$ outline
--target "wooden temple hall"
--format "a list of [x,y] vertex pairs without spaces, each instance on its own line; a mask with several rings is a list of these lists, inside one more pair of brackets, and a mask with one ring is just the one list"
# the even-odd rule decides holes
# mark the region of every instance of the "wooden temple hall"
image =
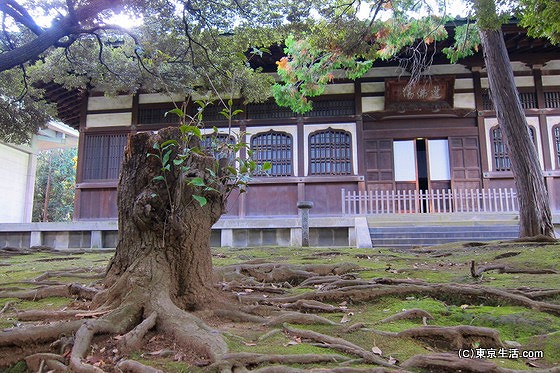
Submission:
[[[306,115],[298,115],[272,102],[236,105],[244,112],[233,121],[234,133],[248,132],[246,141],[254,151],[259,162],[270,161],[273,165],[269,175],[254,178],[246,194],[231,196],[226,217],[293,217],[298,215],[297,201],[314,201],[311,216],[339,216],[343,214],[502,212],[516,212],[516,195],[506,145],[499,129],[488,92],[488,85],[482,53],[450,65],[441,55],[436,55],[428,77],[411,89],[406,89],[408,74],[393,63],[379,63],[357,81],[340,80],[330,85],[323,96],[314,99],[314,110]],[[152,131],[174,124],[175,118],[163,114],[174,107],[168,96],[151,92],[107,98],[100,92],[91,91],[81,96],[79,106],[66,101],[52,89],[51,98],[59,102],[61,117],[80,131],[75,220],[101,220],[117,218],[117,185],[123,152],[129,133]],[[560,49],[542,40],[529,38],[517,25],[506,25],[503,29],[519,93],[546,179],[553,211],[560,210]],[[209,128],[215,126],[227,132],[227,122],[217,113],[223,108],[212,106],[203,114]],[[173,97],[181,102],[185,97]]]

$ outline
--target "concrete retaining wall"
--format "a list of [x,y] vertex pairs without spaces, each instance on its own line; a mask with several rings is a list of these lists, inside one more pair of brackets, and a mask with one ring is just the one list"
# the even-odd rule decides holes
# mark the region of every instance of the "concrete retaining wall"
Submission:
[[[17,247],[26,248],[43,245],[61,250],[68,249],[93,249],[112,248],[116,247],[118,236],[118,225],[116,220],[100,221],[61,223],[0,223],[0,248],[7,247]],[[214,225],[211,236],[211,245],[215,247],[291,246],[296,247],[301,246],[301,219],[292,217],[284,218],[265,218],[241,219],[223,218]],[[310,245],[320,247],[345,246],[367,248],[372,246],[365,217],[311,217],[310,222]]]

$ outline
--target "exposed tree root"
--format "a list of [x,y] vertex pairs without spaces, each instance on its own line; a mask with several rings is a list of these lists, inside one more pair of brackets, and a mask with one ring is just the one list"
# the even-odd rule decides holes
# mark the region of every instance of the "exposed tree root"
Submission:
[[559,273],[555,270],[549,269],[533,269],[527,268],[523,269],[513,268],[504,264],[493,264],[477,268],[474,260],[472,260],[470,266],[470,273],[473,278],[478,278],[485,272],[496,270],[500,273],[508,273],[512,274],[514,273],[537,274],[555,274]]
[[[450,283],[432,284],[417,282],[408,284],[404,283],[388,286],[395,281],[387,279],[381,282],[376,281],[366,285],[326,291],[317,291],[289,297],[281,297],[267,300],[275,304],[291,303],[304,299],[325,302],[338,302],[345,300],[352,302],[361,302],[374,301],[382,297],[391,296],[409,296],[413,295],[426,296],[458,303],[496,305],[514,305],[526,307],[531,309],[556,315],[560,315],[560,305],[533,300],[525,296],[494,288],[472,285]],[[242,301],[256,301],[254,297],[244,297]]]
[[124,360],[120,362],[115,366],[122,372],[127,373],[165,373],[162,371],[145,365],[133,360]]
[[133,329],[124,335],[123,335],[118,344],[120,349],[124,352],[127,352],[139,347],[141,344],[142,340],[147,333],[151,329],[156,325],[157,318],[157,314],[158,313],[154,312],[145,319]]
[[253,373],[388,373],[393,372],[406,373],[409,372],[401,369],[391,369],[382,367],[368,368],[352,368],[348,367],[326,368],[316,368],[307,370],[285,366],[270,366],[250,371]]
[[245,263],[236,265],[228,266],[219,269],[218,276],[226,281],[232,280],[232,275],[238,274],[254,278],[258,282],[274,283],[281,282],[287,282],[293,285],[301,283],[305,280],[316,276],[339,275],[353,271],[359,268],[356,264],[348,263],[341,263],[329,265],[320,264],[312,265],[304,265],[300,266],[274,263],[250,264]]
[[34,300],[43,299],[49,297],[74,297],[74,296],[90,300],[98,293],[98,289],[88,287],[78,284],[69,284],[67,285],[59,285],[44,287],[27,291],[5,292],[6,291],[0,292],[0,298],[18,298],[24,300]]
[[17,313],[17,319],[20,321],[47,321],[68,320],[80,318],[98,317],[110,312],[110,310],[100,311],[95,312],[79,310],[50,311],[39,310],[31,310],[27,311],[22,311]]
[[341,355],[331,354],[288,354],[284,355],[270,354],[242,353],[231,353],[223,356],[221,360],[209,366],[209,370],[223,370],[224,368],[253,367],[263,364],[306,364],[329,363],[338,363],[348,361],[349,358]]
[[52,277],[67,277],[87,279],[102,279],[104,276],[104,269],[102,268],[97,269],[85,268],[73,268],[75,269],[70,269],[58,271],[48,271],[38,276],[33,279],[34,282],[40,282],[48,279]]
[[303,300],[298,300],[293,303],[289,303],[281,304],[281,308],[296,309],[305,312],[315,312],[328,313],[345,312],[347,308],[343,307],[339,307],[317,301],[311,300]]
[[427,326],[409,329],[396,333],[395,336],[399,337],[412,338],[424,341],[432,346],[444,349],[456,351],[460,349],[469,348],[475,343],[479,344],[481,348],[493,348],[504,347],[500,339],[499,334],[495,329],[463,325],[450,327]]
[[76,333],[74,343],[70,357],[70,362],[69,367],[71,371],[78,373],[96,373],[103,372],[103,370],[83,362],[82,360],[86,355],[90,347],[93,337],[97,334],[120,334],[127,331],[137,323],[140,316],[141,310],[138,306],[134,305],[123,306],[123,307],[100,319],[86,321]]
[[301,324],[316,324],[333,325],[337,325],[339,324],[323,317],[317,315],[309,314],[304,314],[297,312],[285,312],[267,322],[264,324],[268,326],[272,326],[283,325],[284,323]]
[[409,309],[404,311],[388,317],[381,320],[377,323],[386,323],[406,319],[422,319],[424,318],[429,319],[433,319],[433,316],[429,313],[421,309],[415,308]]
[[362,358],[364,362],[384,366],[390,367],[393,365],[380,357],[366,350],[359,346],[347,341],[344,339],[330,336],[309,330],[297,329],[284,325],[285,332],[289,335],[298,337],[303,339],[307,339],[319,342],[321,342],[323,347],[331,348],[342,352],[351,354]]
[[429,355],[415,355],[400,365],[402,368],[426,371],[430,372],[453,373],[457,372],[468,373],[519,373],[523,372],[540,373],[560,373],[560,367],[555,367],[544,369],[534,369],[527,371],[514,370],[500,367],[493,362],[481,359],[475,359],[459,358],[456,354],[444,353],[437,353]]

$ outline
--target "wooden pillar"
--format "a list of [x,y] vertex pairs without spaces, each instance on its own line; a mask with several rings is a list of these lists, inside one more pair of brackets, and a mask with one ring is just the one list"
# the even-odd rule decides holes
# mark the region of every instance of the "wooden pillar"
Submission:
[[484,176],[484,172],[489,172],[488,156],[487,138],[488,134],[486,132],[483,111],[482,89],[481,80],[481,67],[475,66],[471,68],[473,76],[473,84],[475,99],[475,107],[477,115],[477,122],[479,143],[481,167],[482,179],[482,187],[484,188],[488,187],[488,181]]

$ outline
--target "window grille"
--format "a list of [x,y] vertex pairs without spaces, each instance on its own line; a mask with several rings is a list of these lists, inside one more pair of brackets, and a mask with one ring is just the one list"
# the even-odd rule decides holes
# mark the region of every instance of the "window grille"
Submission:
[[521,92],[519,93],[521,104],[524,110],[525,109],[531,109],[538,108],[536,93],[534,92]]
[[352,174],[352,160],[351,137],[349,132],[342,130],[330,129],[315,132],[310,134],[309,139],[309,175],[347,175]]
[[298,115],[290,109],[286,107],[282,107],[273,102],[265,102],[263,103],[252,103],[247,105],[247,117],[250,119],[276,119],[296,117],[294,116]]
[[555,91],[551,92],[544,92],[545,100],[545,108],[560,108],[560,91]]
[[216,159],[223,158],[226,156],[233,160],[234,154],[229,154],[228,156],[228,151],[225,147],[226,144],[232,144],[235,142],[235,138],[231,135],[223,133],[215,133],[211,134],[203,135],[200,143],[200,147],[206,154],[214,156]]
[[342,100],[338,99],[332,99],[334,100],[314,101],[313,104],[313,110],[304,115],[310,117],[319,117],[336,116],[355,115],[355,103],[353,99]]
[[483,110],[494,110],[494,106],[489,92],[487,90],[482,93],[482,102]]
[[[207,105],[204,109],[202,115],[202,121],[225,121],[228,119],[221,113],[225,108],[221,103],[217,102],[216,103]],[[243,113],[241,113],[231,118],[235,120],[243,119]],[[199,106],[195,106],[193,115],[197,113],[198,107]],[[232,107],[232,112],[240,108],[236,106]]]
[[174,114],[165,115],[172,108],[140,108],[138,114],[138,124],[179,124],[179,117]]
[[[538,108],[537,97],[535,92],[519,92],[519,96],[521,103],[523,109],[531,109]],[[492,100],[491,96],[488,90],[485,90],[482,94],[482,102],[483,110],[495,110]]]
[[265,173],[263,171],[262,175],[279,176],[293,176],[292,136],[290,134],[283,132],[270,131],[268,132],[254,135],[251,139],[251,149],[253,152],[253,159],[261,166],[266,162],[270,162],[273,167]]
[[119,178],[120,170],[128,134],[120,134],[116,135],[85,135],[83,181],[92,180],[115,180]]
[[[502,135],[501,129],[499,127],[495,127],[491,129],[492,139],[492,146],[494,163],[494,167],[495,171],[511,171],[511,165],[508,153],[508,150]],[[534,128],[530,126],[528,128],[529,134],[534,145],[536,143],[535,136]]]

